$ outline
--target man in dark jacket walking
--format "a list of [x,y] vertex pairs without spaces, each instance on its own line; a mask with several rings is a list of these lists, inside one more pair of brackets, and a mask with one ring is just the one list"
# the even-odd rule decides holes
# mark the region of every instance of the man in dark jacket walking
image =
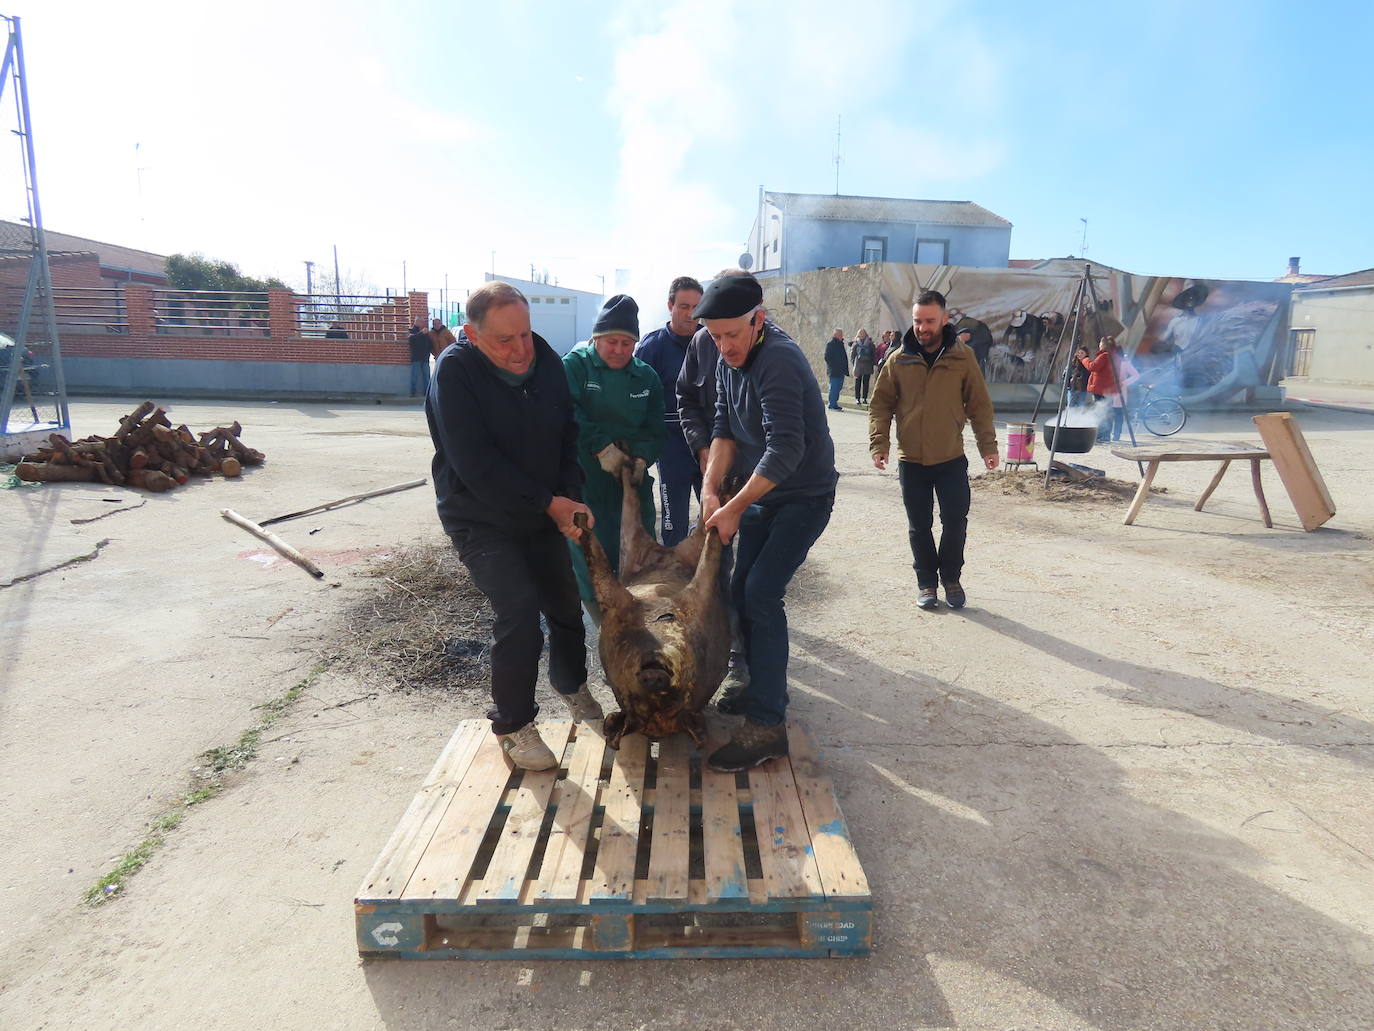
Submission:
[[666,325],[644,336],[635,350],[635,356],[657,372],[663,384],[664,398],[664,440],[658,463],[660,487],[661,543],[671,548],[686,537],[689,528],[691,495],[700,492],[702,471],[683,433],[678,407],[676,388],[691,339],[699,327],[691,315],[703,295],[701,284],[694,278],[683,276],[672,280],[668,295],[669,320]]
[[578,427],[562,362],[549,345],[531,331],[528,302],[513,285],[493,280],[469,296],[466,334],[472,346],[447,348],[440,357],[425,408],[435,449],[432,469],[440,520],[479,589],[488,597],[496,616],[491,661],[492,728],[513,763],[528,770],[553,769],[559,762],[536,731],[535,686],[544,639],[540,626],[541,612],[549,628],[549,679],[577,721],[601,719],[601,708],[587,689],[586,647],[577,587],[565,538],[576,538],[575,514],[592,515],[581,500],[582,473],[577,454]]
[[849,364],[847,350],[842,330],[837,328],[825,348],[824,359],[829,379],[829,391],[828,406],[830,410],[843,411],[839,399],[844,380],[849,375]]
[[418,382],[421,395],[427,394],[430,380],[431,339],[421,323],[417,320],[410,329],[408,340],[410,363],[410,379],[409,394],[412,398],[416,396]]
[[[837,478],[833,445],[814,372],[802,352],[782,330],[766,320],[759,281],[743,270],[730,270],[713,280],[696,312],[719,348],[716,411],[702,500],[708,528],[716,530],[724,543],[739,537],[731,589],[743,629],[750,678],[749,687],[725,693],[716,704],[721,712],[743,714],[746,719],[728,743],[707,758],[712,769],[729,772],[747,769],[789,752],[785,718],[787,703],[788,628],[783,598],[788,584],[828,524],[834,503]],[[730,472],[747,474],[747,482],[724,504],[720,489]]]

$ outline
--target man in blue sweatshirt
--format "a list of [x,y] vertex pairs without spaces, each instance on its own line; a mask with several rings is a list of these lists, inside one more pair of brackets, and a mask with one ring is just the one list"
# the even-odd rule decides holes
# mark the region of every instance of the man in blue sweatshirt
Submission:
[[660,487],[661,543],[671,548],[686,537],[689,528],[691,495],[701,491],[701,469],[685,439],[678,409],[676,386],[691,339],[699,328],[691,315],[702,297],[702,285],[692,277],[682,276],[673,280],[668,293],[669,322],[644,336],[635,350],[635,356],[657,372],[663,384],[665,405],[664,420],[665,437],[658,461]]
[[565,538],[576,539],[575,514],[592,514],[582,500],[583,475],[577,456],[578,425],[562,363],[550,346],[531,331],[528,302],[513,285],[493,280],[472,293],[467,302],[469,347],[449,347],[440,355],[425,407],[435,451],[432,468],[439,518],[478,588],[488,597],[496,617],[491,658],[491,727],[513,763],[527,770],[553,769],[559,761],[537,733],[535,687],[544,639],[539,622],[542,613],[549,630],[549,679],[576,722],[601,720],[602,710],[587,688],[586,648],[577,587]]
[[[833,444],[815,374],[795,342],[765,317],[760,283],[746,271],[733,269],[721,273],[708,287],[696,312],[718,347],[716,412],[702,497],[703,515],[725,542],[739,538],[731,589],[741,622],[750,684],[724,693],[716,704],[720,711],[747,717],[728,743],[707,758],[712,769],[729,772],[747,769],[789,752],[785,722],[789,642],[783,598],[787,585],[830,520],[837,482]],[[728,503],[721,504],[722,481],[733,470],[749,478]]]

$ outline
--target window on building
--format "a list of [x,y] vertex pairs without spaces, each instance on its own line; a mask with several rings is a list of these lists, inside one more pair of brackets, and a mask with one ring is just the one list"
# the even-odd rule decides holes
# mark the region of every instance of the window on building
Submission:
[[1315,329],[1292,329],[1292,351],[1291,370],[1289,375],[1297,377],[1305,377],[1310,375],[1311,356],[1315,341]]
[[915,254],[915,263],[921,264],[945,265],[949,263],[949,241],[945,239],[918,239]]
[[566,297],[559,298],[560,303],[565,305],[570,303],[570,298]]
[[886,260],[887,237],[871,236],[864,236],[862,242],[861,263],[880,262]]

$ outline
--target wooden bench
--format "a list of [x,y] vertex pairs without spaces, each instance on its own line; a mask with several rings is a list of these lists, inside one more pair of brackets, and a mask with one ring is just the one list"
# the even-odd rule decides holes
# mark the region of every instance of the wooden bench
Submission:
[[1147,464],[1144,477],[1132,501],[1124,520],[1125,525],[1132,524],[1147,498],[1160,463],[1169,462],[1213,461],[1222,463],[1194,507],[1194,511],[1200,511],[1217,487],[1233,461],[1250,461],[1252,483],[1264,525],[1271,528],[1273,524],[1263,490],[1260,463],[1271,458],[1265,447],[1254,443],[1208,441],[1189,439],[1170,439],[1162,442],[1115,448],[1110,452],[1117,457]]
[[538,773],[519,770],[502,753],[485,720],[468,720],[458,728],[357,893],[355,901],[357,946],[364,956],[477,959],[578,959],[867,955],[872,945],[872,903],[869,888],[814,743],[802,726],[789,722],[790,756],[738,775],[711,772],[683,734],[651,745],[640,735],[625,736],[619,751],[609,749],[598,731],[568,722],[541,724],[541,735],[561,761],[558,769]]

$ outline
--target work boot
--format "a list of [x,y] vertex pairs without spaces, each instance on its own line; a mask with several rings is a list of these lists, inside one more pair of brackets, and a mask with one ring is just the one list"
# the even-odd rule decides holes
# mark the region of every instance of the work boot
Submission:
[[604,720],[604,713],[602,707],[590,692],[585,681],[575,693],[559,695],[567,707],[575,723],[598,722]]
[[946,600],[951,609],[960,609],[964,607],[966,603],[966,595],[960,583],[956,582],[946,582],[944,585]]
[[559,760],[542,740],[534,723],[530,722],[513,733],[497,736],[501,747],[515,765],[523,769],[533,771],[544,771],[557,768]]
[[774,758],[786,756],[788,752],[788,740],[784,722],[768,728],[747,720],[734,734],[728,743],[710,755],[708,762],[710,768],[719,772],[737,772],[750,769]]
[[917,603],[919,609],[926,610],[933,610],[939,608],[938,590],[934,587],[929,588],[920,588]]
[[747,707],[747,696],[750,680],[747,664],[742,653],[732,652],[727,676],[724,682],[724,688],[716,701],[717,711],[725,715],[735,716],[744,714]]

